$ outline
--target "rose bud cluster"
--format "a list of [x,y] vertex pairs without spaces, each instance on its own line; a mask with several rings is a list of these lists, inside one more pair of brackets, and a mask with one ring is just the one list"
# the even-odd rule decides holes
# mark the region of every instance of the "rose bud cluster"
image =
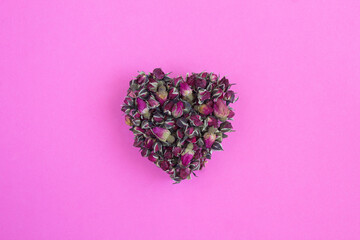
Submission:
[[152,73],[146,74],[142,72],[134,79],[130,81],[130,85],[121,110],[125,113],[125,123],[131,127],[130,130],[135,134],[134,146],[140,148],[141,154],[169,174],[172,179],[177,183],[185,179],[190,179],[192,173],[196,176],[194,172],[202,169],[211,157],[213,150],[223,150],[221,142],[228,132],[233,131],[230,121],[234,116],[234,111],[229,105],[236,101],[234,91],[230,90],[231,85],[226,77],[220,78],[216,74],[204,72],[188,74],[185,79],[181,77],[171,78],[158,67]]

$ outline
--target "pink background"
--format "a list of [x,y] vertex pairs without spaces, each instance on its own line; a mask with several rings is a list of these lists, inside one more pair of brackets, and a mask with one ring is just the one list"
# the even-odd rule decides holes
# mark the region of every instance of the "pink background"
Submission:
[[[0,3],[0,239],[158,239],[272,239],[276,240],[301,239],[351,240],[360,238],[360,3],[356,0],[311,0],[240,1],[234,0],[212,1],[123,1],[115,0],[51,1],[7,0]],[[130,80],[139,70],[149,71],[160,66],[173,76],[205,70],[225,74],[233,82],[240,99],[234,106],[237,114],[233,125],[237,130],[224,141],[224,152],[217,152],[199,177],[174,186],[169,177],[132,148],[132,134],[124,123],[120,107]]]

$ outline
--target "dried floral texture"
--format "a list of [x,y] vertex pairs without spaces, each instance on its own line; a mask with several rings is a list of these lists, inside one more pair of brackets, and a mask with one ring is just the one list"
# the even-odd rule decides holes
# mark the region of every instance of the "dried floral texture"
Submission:
[[172,179],[177,183],[185,179],[190,179],[192,174],[196,176],[194,172],[203,169],[214,150],[222,150],[222,140],[227,137],[227,133],[233,131],[230,121],[234,116],[234,111],[229,105],[236,101],[234,90],[230,90],[231,86],[227,78],[205,72],[188,74],[185,79],[181,77],[171,78],[158,67],[151,73],[147,74],[140,72],[136,78],[130,81],[130,85],[122,109],[125,114],[125,121],[135,136],[134,146],[140,148],[141,154],[169,174]]

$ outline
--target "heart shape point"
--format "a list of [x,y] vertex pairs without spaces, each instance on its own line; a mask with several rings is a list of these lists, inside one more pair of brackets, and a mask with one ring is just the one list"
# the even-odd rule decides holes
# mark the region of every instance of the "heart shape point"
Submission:
[[220,78],[216,74],[204,72],[188,74],[185,78],[181,77],[172,78],[157,67],[153,72],[148,74],[141,72],[131,82],[121,110],[125,113],[125,123],[130,126],[135,136],[134,146],[140,148],[142,156],[146,157],[164,171],[166,171],[175,182],[179,182],[185,179],[191,179],[191,172],[196,176],[194,172],[202,169],[211,157],[213,150],[223,150],[221,143],[223,139],[227,137],[226,133],[233,131],[230,121],[234,116],[234,112],[230,105],[236,101],[234,91],[230,90],[231,85],[226,77]]

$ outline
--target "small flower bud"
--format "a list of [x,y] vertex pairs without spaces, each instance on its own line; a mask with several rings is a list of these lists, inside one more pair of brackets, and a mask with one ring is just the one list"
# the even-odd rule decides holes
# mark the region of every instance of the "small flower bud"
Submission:
[[160,69],[162,68],[157,68],[153,70],[153,72],[154,76],[158,79],[163,79],[165,76],[164,72]]
[[161,141],[164,142],[168,142],[172,143],[175,140],[173,136],[172,136],[170,131],[166,129],[158,127],[156,127],[152,129],[153,134]]
[[219,118],[220,120],[224,122],[227,118],[230,112],[229,108],[227,106],[223,100],[219,99],[218,100],[214,105],[214,112],[215,116]]
[[160,102],[161,106],[167,99],[168,94],[166,90],[166,87],[164,85],[160,85],[158,88],[158,89],[156,93],[156,99]]
[[194,155],[193,146],[190,142],[190,144],[188,144],[186,149],[184,151],[181,156],[181,161],[183,166],[185,166],[189,165]]
[[128,126],[132,126],[133,124],[130,116],[129,115],[125,115],[125,122]]
[[181,179],[185,179],[189,176],[191,172],[190,168],[183,168],[185,169],[180,169],[179,175]]
[[192,90],[188,84],[184,82],[180,83],[180,92],[183,97],[188,100],[192,101],[193,99]]
[[141,114],[142,115],[146,118],[148,118],[150,116],[149,111],[149,110],[145,101],[140,98],[137,98],[137,101],[138,109]]
[[210,103],[206,103],[208,104],[204,104],[200,105],[198,110],[201,114],[205,115],[209,115],[213,112],[213,108],[212,108]]
[[178,118],[182,116],[183,114],[184,107],[184,103],[182,101],[178,101],[180,102],[175,103],[172,108],[172,115],[173,117]]

